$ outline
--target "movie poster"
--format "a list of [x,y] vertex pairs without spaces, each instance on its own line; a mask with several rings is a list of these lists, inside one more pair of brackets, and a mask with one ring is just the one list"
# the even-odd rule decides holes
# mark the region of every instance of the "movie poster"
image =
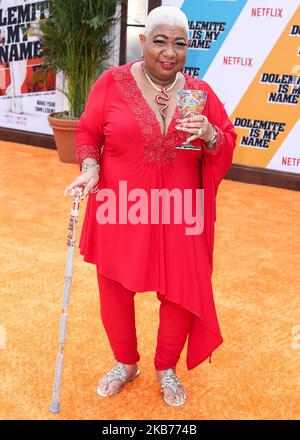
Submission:
[[300,16],[299,0],[164,0],[162,4],[180,7],[189,19],[190,40],[185,71],[189,74],[207,81],[224,103],[226,110],[235,126],[238,136],[233,162],[241,165],[278,170],[286,172],[300,173]]
[[52,134],[52,130],[49,126],[47,118],[50,112],[62,110],[62,99],[56,90],[57,75],[52,71],[51,66],[43,64],[42,51],[40,40],[41,34],[40,25],[48,17],[48,2],[32,0],[0,0],[0,127],[8,128],[46,134]]

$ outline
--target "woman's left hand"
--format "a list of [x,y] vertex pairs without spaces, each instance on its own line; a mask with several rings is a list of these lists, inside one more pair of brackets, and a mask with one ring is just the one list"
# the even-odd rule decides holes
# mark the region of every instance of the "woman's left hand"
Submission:
[[183,144],[185,145],[197,139],[201,139],[207,142],[213,137],[213,128],[209,121],[207,117],[203,115],[195,116],[190,118],[180,119],[177,120],[178,124],[176,127],[176,129],[184,131],[188,133],[193,135],[187,139],[187,141]]

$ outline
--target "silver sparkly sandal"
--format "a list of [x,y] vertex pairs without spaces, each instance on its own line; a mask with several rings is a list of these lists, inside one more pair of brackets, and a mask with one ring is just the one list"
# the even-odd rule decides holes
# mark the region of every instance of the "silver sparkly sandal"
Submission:
[[102,390],[100,386],[97,387],[97,394],[103,397],[112,396],[120,392],[123,388],[125,384],[135,378],[140,374],[140,370],[138,368],[137,371],[131,376],[127,377],[127,373],[123,364],[124,363],[118,362],[107,374],[107,387],[113,380],[117,380],[120,381],[124,384],[112,394],[108,394]]
[[165,403],[171,406],[181,406],[185,404],[187,399],[187,397],[183,398],[183,400],[179,402],[173,402],[169,400],[166,396],[164,392],[164,388],[168,388],[172,390],[173,392],[174,397],[175,399],[177,388],[180,386],[182,386],[182,384],[174,372],[173,369],[169,368],[170,369],[167,369],[165,374],[160,380],[161,388],[161,392],[163,392],[163,399]]

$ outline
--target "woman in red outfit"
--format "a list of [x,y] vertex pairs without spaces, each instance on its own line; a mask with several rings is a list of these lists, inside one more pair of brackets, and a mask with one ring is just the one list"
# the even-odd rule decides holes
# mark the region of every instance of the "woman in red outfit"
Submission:
[[[85,261],[96,264],[99,289],[102,321],[117,364],[99,382],[97,391],[100,396],[110,396],[120,391],[126,382],[139,375],[138,363],[140,356],[138,351],[135,324],[134,297],[136,292],[155,291],[160,302],[159,324],[154,364],[165,403],[174,406],[184,405],[188,394],[176,374],[176,366],[187,338],[188,342],[186,363],[188,369],[192,369],[208,358],[223,341],[219,326],[214,303],[211,279],[213,267],[214,224],[216,217],[215,201],[219,183],[230,168],[236,137],[233,127],[221,102],[207,83],[182,73],[186,58],[188,39],[188,20],[180,9],[166,6],[154,9],[148,16],[144,35],[139,35],[143,51],[143,60],[112,68],[103,73],[94,84],[76,130],[76,144],[78,161],[82,172],[66,189],[66,193],[77,187],[84,187],[84,196],[89,194],[79,246]],[[182,91],[196,91],[206,98],[204,109],[192,117],[181,119],[176,97]],[[192,204],[198,206],[200,190],[204,197],[202,228],[198,209],[195,216],[187,215],[178,222],[178,200],[186,195],[186,190],[190,191]],[[159,204],[150,213],[149,202],[155,189],[164,192],[161,215]],[[169,212],[168,222],[163,217]]]

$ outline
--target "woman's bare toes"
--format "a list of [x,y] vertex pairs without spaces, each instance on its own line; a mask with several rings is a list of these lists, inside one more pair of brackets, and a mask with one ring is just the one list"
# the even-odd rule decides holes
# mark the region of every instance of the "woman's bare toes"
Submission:
[[177,390],[175,398],[177,402],[182,402],[186,400],[186,394],[185,390],[181,387]]
[[171,401],[171,402],[175,402],[173,391],[171,389],[165,388],[163,392],[165,393],[167,399]]
[[99,381],[99,387],[100,387],[102,391],[106,392],[108,388],[107,383],[107,376],[103,376]]

